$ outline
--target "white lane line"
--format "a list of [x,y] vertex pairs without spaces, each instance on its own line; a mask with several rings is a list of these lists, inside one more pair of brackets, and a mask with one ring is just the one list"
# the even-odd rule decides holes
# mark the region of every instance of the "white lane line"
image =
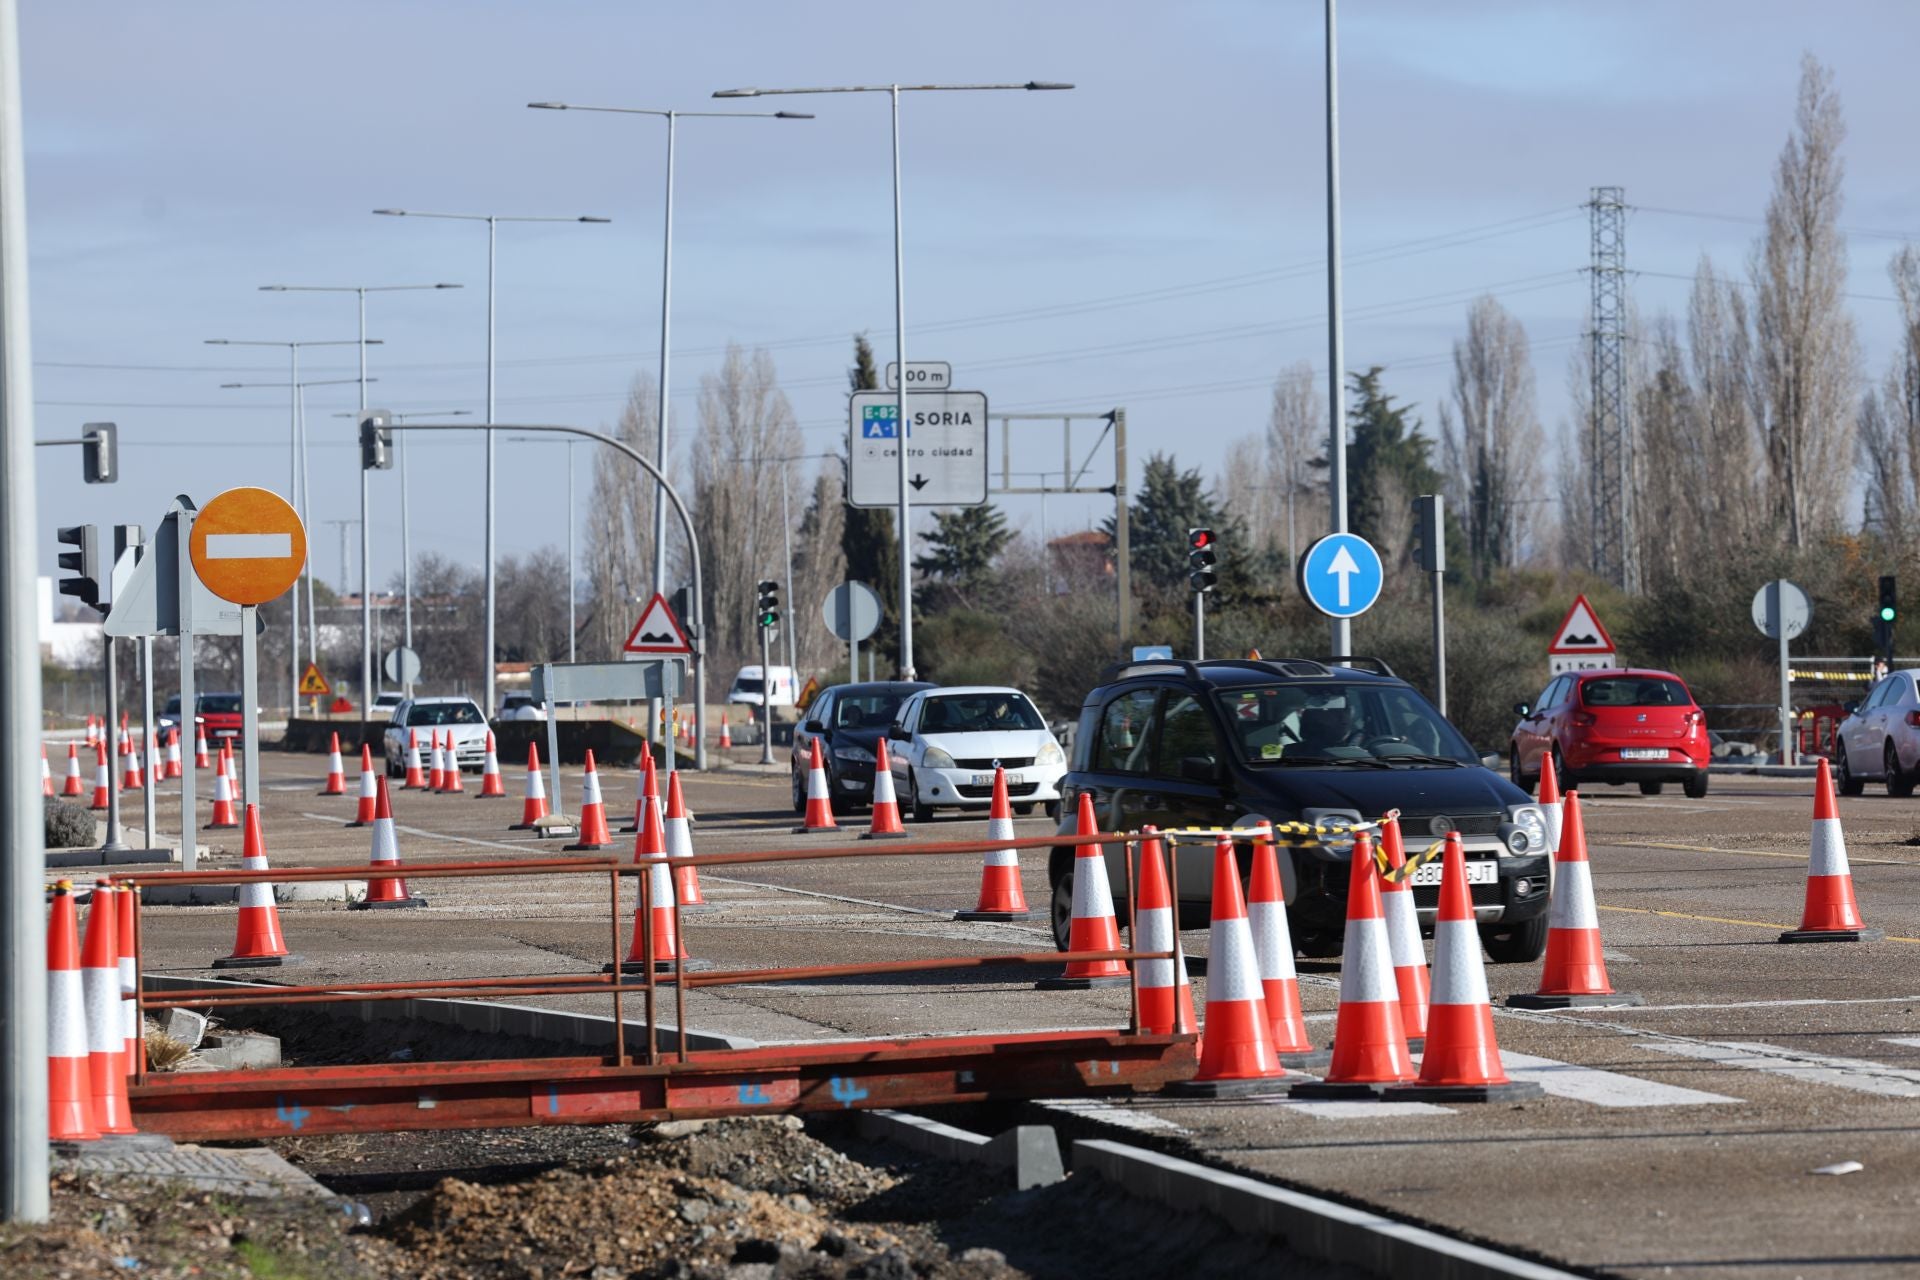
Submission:
[[1743,1042],[1697,1042],[1650,1040],[1641,1042],[1645,1047],[1672,1054],[1780,1075],[1805,1082],[1829,1085],[1877,1095],[1897,1097],[1920,1097],[1920,1071],[1892,1067],[1868,1060],[1790,1051],[1766,1044]]
[[1920,1047],[1920,1036],[1914,1037],[1883,1037],[1882,1042],[1905,1047]]
[[1281,1098],[1266,1103],[1279,1109],[1322,1120],[1375,1119],[1395,1119],[1412,1116],[1456,1114],[1452,1108],[1421,1102],[1346,1101],[1297,1101]]
[[1183,1134],[1190,1132],[1186,1127],[1157,1115],[1099,1100],[1044,1100],[1035,1104],[1041,1108],[1092,1120],[1135,1131]]
[[1737,1009],[1920,1003],[1920,994],[1898,997],[1828,998],[1809,998],[1635,1006],[1610,1006],[1587,1010],[1574,1009],[1554,1012],[1558,1014],[1604,1013],[1609,1016],[1671,1011],[1728,1010]]
[[1549,1094],[1604,1107],[1619,1108],[1638,1108],[1740,1102],[1732,1097],[1642,1079],[1632,1076],[1502,1049],[1501,1060],[1511,1078],[1537,1083]]
[[[537,856],[540,852],[537,845],[519,844],[446,834],[396,823],[394,828],[396,832],[449,842],[507,850],[530,856]],[[300,817],[337,826],[345,825],[338,816],[302,812]]]

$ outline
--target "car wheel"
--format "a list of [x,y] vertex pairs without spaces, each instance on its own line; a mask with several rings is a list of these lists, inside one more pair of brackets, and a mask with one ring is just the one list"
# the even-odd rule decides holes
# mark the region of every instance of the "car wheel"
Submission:
[[1509,767],[1510,781],[1521,790],[1532,792],[1520,768],[1519,747],[1517,742],[1509,742]]
[[1035,808],[1035,804],[1031,802],[1015,804],[1011,806],[1013,811],[1016,816],[1023,817],[1031,816]]
[[1851,773],[1848,761],[1848,753],[1843,742],[1836,737],[1833,752],[1835,780],[1839,794],[1852,797],[1862,795],[1864,788],[1864,781]]
[[1545,913],[1518,924],[1506,927],[1488,927],[1481,930],[1482,944],[1490,958],[1501,964],[1532,962],[1540,958],[1546,949],[1549,919]]
[[1646,796],[1656,796],[1661,794],[1665,784],[1660,781],[1643,781],[1638,784],[1640,793]]
[[806,786],[801,773],[795,771],[791,776],[791,801],[794,814],[804,814],[806,806]]
[[1571,770],[1567,767],[1562,753],[1557,745],[1551,751],[1556,774],[1556,779],[1559,787],[1563,791],[1577,787],[1578,780]]
[[858,807],[853,800],[833,794],[830,782],[829,791],[829,800],[831,812],[839,817],[852,813]]
[[1071,922],[1073,907],[1073,884],[1072,859],[1068,859],[1066,869],[1052,884],[1050,912],[1051,930],[1057,950],[1064,952],[1070,949]]
[[932,820],[934,812],[932,806],[921,803],[919,795],[916,776],[910,768],[908,776],[907,785],[912,820],[917,823],[926,823]]
[[1694,775],[1686,780],[1683,785],[1685,795],[1691,799],[1702,799],[1708,794],[1709,776],[1707,770],[1703,768]]
[[1896,749],[1892,742],[1887,742],[1884,751],[1885,784],[1889,796],[1905,798],[1912,795],[1915,788],[1915,777],[1901,769]]
[[1340,933],[1326,932],[1306,932],[1295,938],[1295,947],[1299,954],[1307,958],[1318,959],[1337,958],[1343,953],[1344,935]]

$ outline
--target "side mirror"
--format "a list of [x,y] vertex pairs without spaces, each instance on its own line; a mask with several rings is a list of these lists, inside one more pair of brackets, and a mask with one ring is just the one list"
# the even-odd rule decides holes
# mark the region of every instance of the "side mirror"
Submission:
[[887,735],[889,740],[905,742],[910,740],[910,736],[900,723],[894,723],[888,728]]
[[806,733],[817,735],[824,735],[826,731],[825,727],[818,719],[808,719],[802,727]]
[[1514,714],[1523,719],[1528,717],[1531,713],[1531,709],[1529,704],[1525,702],[1515,703],[1513,710]]
[[1479,757],[1481,766],[1488,769],[1498,771],[1500,764],[1500,755],[1496,752],[1483,754]]
[[1850,715],[1858,711],[1860,704],[1857,700],[1849,701],[1844,704],[1844,710]]
[[1202,756],[1189,756],[1182,759],[1180,765],[1180,775],[1185,780],[1207,782],[1219,782],[1221,774],[1218,764],[1211,758]]

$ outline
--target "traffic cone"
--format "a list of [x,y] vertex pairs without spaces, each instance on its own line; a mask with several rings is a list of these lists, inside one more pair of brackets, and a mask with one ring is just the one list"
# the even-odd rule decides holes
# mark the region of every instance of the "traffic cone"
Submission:
[[329,759],[329,770],[324,787],[318,795],[346,795],[344,768],[339,746],[339,735],[334,731],[331,735]]
[[1568,791],[1564,797],[1564,817],[1561,841],[1554,858],[1554,885],[1549,908],[1549,932],[1540,989],[1535,993],[1509,995],[1504,1002],[1511,1007],[1533,1009],[1643,1005],[1644,999],[1636,994],[1615,992],[1609,983],[1591,881],[1590,868],[1577,791]]
[[138,968],[135,940],[137,892],[132,885],[121,884],[116,887],[116,964],[124,1035],[123,1069],[130,1077],[141,1070],[144,1046],[140,1015],[136,1001],[126,998],[135,994]]
[[[301,959],[288,953],[281,929],[272,885],[264,881],[239,885],[239,908],[235,949],[230,956],[214,960],[213,968],[278,966]],[[246,871],[261,871],[269,869],[257,804],[248,804],[245,808],[242,869]]]
[[862,835],[861,839],[907,838],[909,833],[905,830],[901,818],[890,768],[890,760],[885,738],[881,738],[876,744],[873,788],[869,829]]
[[177,726],[169,730],[167,742],[166,769],[166,779],[171,780],[180,779],[184,774],[179,730]]
[[[663,824],[665,848],[670,858],[687,859],[693,856],[690,815],[685,805],[678,770],[669,772],[665,816]],[[674,890],[684,911],[691,909],[712,909],[702,894],[696,867],[683,865],[673,868]]]
[[1270,830],[1264,829],[1255,836],[1247,908],[1273,1046],[1283,1066],[1307,1070],[1323,1070],[1330,1062],[1330,1052],[1314,1049],[1306,1031],[1284,894],[1284,887]]
[[494,734],[489,729],[486,739],[486,748],[480,789],[477,793],[477,798],[505,798],[505,792],[496,750],[496,742]]
[[53,782],[48,758],[44,741],[40,747],[40,766],[42,793],[44,798],[54,798],[56,794]]
[[449,730],[445,735],[443,753],[443,769],[441,794],[458,795],[464,792],[463,771],[459,763],[453,731]]
[[[634,859],[636,863],[653,860],[647,875],[647,899],[636,907],[633,937],[629,953],[620,966],[622,972],[644,972],[650,965],[657,970],[672,970],[689,958],[677,932],[673,908],[675,890],[674,877],[669,870],[662,823],[658,812],[649,805],[642,808],[641,829],[636,839]],[[650,918],[651,930],[644,927]]]
[[1564,818],[1564,804],[1551,752],[1542,755],[1536,802],[1545,810],[1548,852],[1556,852],[1559,846]]
[[548,808],[536,745],[531,743],[528,747],[528,760],[522,821],[510,826],[509,830],[532,830],[537,822],[548,816]]
[[112,786],[112,777],[107,758],[106,744],[102,741],[95,744],[97,759],[96,777],[90,806],[91,811],[105,811],[109,809]]
[[1216,840],[1212,882],[1208,984],[1199,1068],[1192,1080],[1167,1087],[1176,1095],[1227,1097],[1286,1092],[1293,1084],[1278,1061],[1270,1037],[1269,1021],[1239,877],[1234,840],[1223,833]]
[[732,740],[728,713],[723,712],[718,745],[721,750],[731,750],[734,744]]
[[204,725],[196,723],[195,740],[195,769],[204,770],[211,767],[209,759]]
[[1873,941],[1885,937],[1882,930],[1865,927],[1856,902],[1842,828],[1838,816],[1827,759],[1821,758],[1818,762],[1808,870],[1801,927],[1780,934],[1779,942]]
[[79,930],[71,880],[60,880],[55,883],[47,931],[49,1116],[49,1139],[56,1141],[92,1141],[101,1136],[94,1122],[84,980],[80,962]]
[[810,741],[807,795],[803,825],[792,830],[797,834],[811,834],[837,831],[837,825],[832,811],[829,784],[819,738],[814,736]]
[[1138,848],[1140,864],[1136,882],[1138,899],[1134,912],[1134,951],[1143,953],[1172,952],[1172,959],[1145,959],[1138,961],[1138,1030],[1149,1035],[1187,1035],[1199,1032],[1191,987],[1178,935],[1177,920],[1171,896],[1161,841],[1154,826],[1143,827]]
[[[1010,848],[986,851],[983,861],[981,885],[977,906],[971,910],[956,912],[954,919],[962,921],[1014,921],[1030,918],[1021,882],[1018,852]],[[995,768],[987,838],[988,842],[1011,841],[1016,838],[1006,787],[1004,768]],[[814,762],[819,765],[818,738],[814,740]]]
[[1417,1082],[1389,1088],[1383,1096],[1391,1101],[1476,1102],[1509,1101],[1543,1095],[1539,1083],[1511,1081],[1504,1072],[1495,1035],[1482,958],[1482,945],[1473,911],[1462,844],[1456,831],[1446,834],[1442,877],[1434,936],[1434,965],[1427,1037]]
[[71,797],[77,797],[85,794],[78,755],[78,744],[70,743],[68,752],[66,773],[61,795]]
[[1370,835],[1363,830],[1355,833],[1349,885],[1340,995],[1331,1060],[1325,1079],[1296,1086],[1292,1094],[1299,1098],[1346,1099],[1376,1097],[1384,1086],[1411,1080],[1414,1074],[1402,1027],[1399,998],[1391,973],[1391,951]]
[[237,828],[239,824],[231,778],[228,773],[228,755],[223,751],[217,758],[214,782],[211,820],[204,829],[209,830]]
[[428,780],[427,790],[435,794],[442,792],[445,786],[445,773],[440,734],[437,730],[430,733],[430,746]]
[[[1068,952],[1116,951],[1121,949],[1102,845],[1090,843],[1076,846],[1072,872],[1073,895]],[[1040,990],[1078,989],[1124,985],[1129,982],[1127,963],[1117,959],[1085,961],[1070,960],[1061,975],[1039,980],[1033,985]],[[1080,792],[1075,834],[1088,837],[1099,833],[1090,792]]]
[[581,812],[578,828],[578,842],[564,847],[564,851],[595,851],[611,846],[612,842],[606,819],[593,753],[590,748],[586,750]]
[[85,742],[88,747],[95,746],[98,741],[99,730],[96,717],[90,712],[87,717]]
[[427,788],[428,782],[422,766],[417,737],[417,730],[409,729],[405,772],[401,790],[423,790]]
[[118,955],[117,896],[108,880],[98,880],[90,897],[80,957],[82,985],[84,990],[89,1083],[95,1126],[101,1135],[134,1133],[126,1091],[125,1030]]
[[[374,867],[397,867],[400,862],[397,840],[385,778],[376,779],[378,788],[373,826],[370,865]],[[369,879],[363,899],[349,903],[349,909],[387,909],[425,907],[427,903],[424,897],[411,895],[405,879],[397,876]]]
[[131,737],[123,727],[119,739],[119,747],[121,762],[123,791],[143,789],[143,782],[138,757],[133,751]]
[[622,829],[623,833],[637,833],[642,827],[642,808],[650,802],[658,806],[660,802],[656,771],[650,746],[642,748],[636,782],[635,800],[631,825]]
[[373,768],[369,745],[362,743],[362,749],[356,813],[354,820],[345,825],[351,828],[367,826],[374,822],[377,816],[376,800],[379,793],[379,780]]
[[[1412,886],[1404,879],[1387,879],[1382,886],[1382,901],[1396,983],[1399,992],[1403,1031],[1410,1051],[1420,1049],[1420,1040],[1426,1035],[1429,977]],[[1381,826],[1381,845],[1390,870],[1400,871],[1405,865],[1405,854],[1396,817],[1390,815]]]

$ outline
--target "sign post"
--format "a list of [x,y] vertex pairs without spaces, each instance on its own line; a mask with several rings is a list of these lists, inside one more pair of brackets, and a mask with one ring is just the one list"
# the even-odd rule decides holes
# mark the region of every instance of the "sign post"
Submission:
[[859,645],[876,631],[881,615],[881,602],[876,593],[863,582],[849,581],[834,587],[824,599],[822,609],[823,619],[831,634],[849,643],[849,683],[859,683]]
[[1781,579],[1763,585],[1753,599],[1751,609],[1753,620],[1763,635],[1777,639],[1780,688],[1780,764],[1790,766],[1796,761],[1790,689],[1789,641],[1803,632],[1811,617],[1811,603],[1804,590],[1789,580]]
[[[623,653],[645,657],[691,659],[692,652],[690,639],[666,598],[657,590],[636,622],[623,646]],[[656,734],[662,738],[664,766],[669,774],[677,770],[677,749],[662,726],[671,723],[674,711],[674,695],[670,693],[662,700],[650,700],[648,706],[649,727],[648,740],[650,744]],[[696,733],[702,732],[697,722]]]
[[1548,650],[1550,674],[1554,676],[1574,671],[1606,669],[1617,665],[1617,656],[1614,643],[1584,594],[1579,594],[1563,619]]

